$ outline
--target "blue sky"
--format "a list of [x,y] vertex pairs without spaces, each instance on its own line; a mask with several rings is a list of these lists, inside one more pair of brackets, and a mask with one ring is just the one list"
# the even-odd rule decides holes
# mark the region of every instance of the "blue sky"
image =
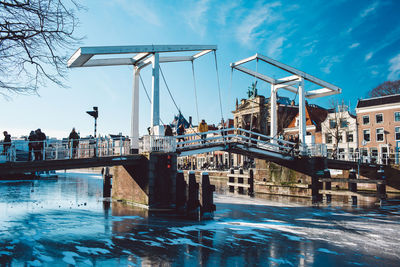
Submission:
[[[387,80],[400,79],[400,21],[398,17],[400,1],[229,1],[205,0],[201,1],[103,0],[90,0],[85,3],[87,10],[79,13],[81,24],[77,34],[85,37],[80,46],[132,45],[141,44],[218,44],[217,58],[223,98],[222,102],[224,117],[232,117],[231,112],[234,108],[235,98],[244,98],[248,87],[255,79],[242,73],[234,72],[230,87],[230,63],[251,56],[258,52],[306,72],[342,88],[342,94],[334,97],[354,107],[358,98],[366,97],[368,90]],[[80,68],[69,70],[68,89],[61,88],[49,83],[39,91],[40,96],[13,95],[11,100],[0,99],[2,115],[0,121],[1,131],[7,130],[14,136],[29,134],[30,130],[40,128],[49,136],[66,137],[73,126],[84,136],[93,133],[93,119],[84,112],[95,106],[99,106],[98,132],[103,135],[109,133],[130,135],[132,79],[132,66]],[[195,65],[200,119],[204,118],[208,123],[216,123],[221,120],[214,57],[210,54],[196,60]],[[184,115],[193,117],[197,122],[192,75],[190,63],[169,63],[161,66],[171,90]],[[161,119],[169,123],[177,112],[160,78],[161,96]],[[144,134],[150,122],[150,105],[141,86],[140,133]],[[258,71],[280,79],[283,75],[264,64],[259,63],[257,67]],[[147,91],[151,89],[150,68],[141,72]],[[331,96],[309,101],[328,108]],[[269,85],[259,81],[259,93],[269,97]],[[282,93],[293,99],[296,95],[289,93]],[[249,68],[256,68],[255,64],[249,64]]]

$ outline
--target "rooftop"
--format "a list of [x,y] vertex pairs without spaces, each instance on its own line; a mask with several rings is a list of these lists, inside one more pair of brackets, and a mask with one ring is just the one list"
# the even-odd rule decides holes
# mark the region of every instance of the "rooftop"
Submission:
[[395,94],[397,95],[392,95],[377,97],[365,99],[362,99],[358,100],[357,107],[358,108],[368,107],[373,106],[383,105],[396,103],[400,103],[400,94]]

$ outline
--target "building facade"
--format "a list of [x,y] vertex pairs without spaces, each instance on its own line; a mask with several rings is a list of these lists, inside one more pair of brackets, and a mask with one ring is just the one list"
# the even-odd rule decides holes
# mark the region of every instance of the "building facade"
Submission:
[[366,160],[381,162],[385,163],[387,161],[399,163],[400,133],[400,94],[395,95],[385,96],[360,100],[358,101],[356,110],[358,127],[359,140],[358,144],[362,155]]
[[350,113],[347,106],[341,105],[336,109],[328,113],[326,119],[322,122],[321,126],[322,136],[322,143],[326,144],[328,157],[331,157],[343,160],[352,160],[357,158],[358,148],[358,136],[357,121],[356,116]]

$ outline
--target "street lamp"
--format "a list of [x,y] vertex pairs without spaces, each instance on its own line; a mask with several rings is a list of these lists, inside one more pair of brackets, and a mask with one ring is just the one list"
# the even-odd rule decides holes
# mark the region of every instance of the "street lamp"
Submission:
[[87,113],[94,118],[95,122],[94,120],[94,138],[96,138],[97,126],[98,111],[98,107],[96,106],[94,106],[92,111],[88,111],[85,113]]
[[[88,114],[94,118],[94,150],[94,157],[97,157],[97,141],[96,137],[97,127],[98,109],[98,108],[99,107],[95,106],[92,111],[87,111]],[[88,142],[91,143],[91,142],[92,141]]]

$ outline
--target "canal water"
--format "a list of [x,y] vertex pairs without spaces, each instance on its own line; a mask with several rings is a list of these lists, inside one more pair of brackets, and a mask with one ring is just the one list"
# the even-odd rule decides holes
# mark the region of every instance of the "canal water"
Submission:
[[59,173],[59,179],[34,181],[0,181],[0,266],[206,266],[400,266],[400,205],[390,205],[383,207],[353,207],[334,204],[327,206],[314,206],[308,203],[290,202],[282,198],[269,200],[217,193],[215,197],[217,209],[214,220],[200,222],[163,214],[149,214],[146,210],[125,206],[121,203],[102,202],[102,177],[96,174],[74,173]]

